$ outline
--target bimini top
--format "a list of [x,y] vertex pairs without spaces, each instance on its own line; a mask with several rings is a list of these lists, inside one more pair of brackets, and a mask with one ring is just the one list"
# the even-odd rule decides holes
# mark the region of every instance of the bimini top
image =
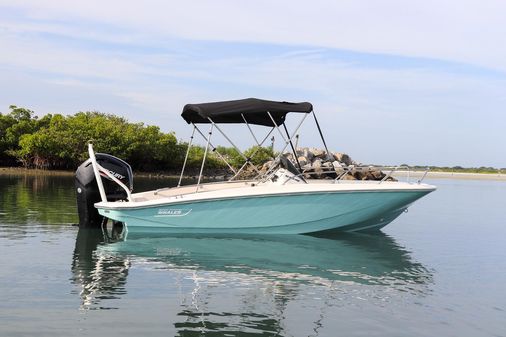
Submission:
[[275,126],[267,112],[269,112],[277,125],[280,125],[284,123],[286,115],[290,112],[310,113],[313,109],[312,104],[308,102],[296,103],[271,101],[252,98],[247,99],[196,104],[188,104],[184,106],[182,116],[188,124],[193,123],[211,123],[210,118],[215,123],[245,123],[245,119],[250,124],[269,126]]

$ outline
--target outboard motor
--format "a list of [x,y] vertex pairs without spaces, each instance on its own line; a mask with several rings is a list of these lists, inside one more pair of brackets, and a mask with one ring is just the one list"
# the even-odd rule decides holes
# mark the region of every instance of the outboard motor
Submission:
[[[76,172],[75,181],[79,219],[79,227],[100,227],[104,221],[104,217],[99,214],[94,204],[101,201],[100,193],[95,176],[91,159],[88,159],[79,166]],[[95,153],[98,164],[109,171],[113,176],[119,180],[132,191],[133,187],[133,177],[132,170],[129,164],[118,158],[108,154]],[[108,201],[126,200],[127,196],[125,190],[106,175],[101,173],[102,180],[104,188]]]

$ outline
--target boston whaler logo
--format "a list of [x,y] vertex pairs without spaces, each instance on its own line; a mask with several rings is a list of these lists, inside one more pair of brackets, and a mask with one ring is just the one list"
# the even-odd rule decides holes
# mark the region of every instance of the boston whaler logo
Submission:
[[176,216],[174,217],[180,216],[184,216],[188,215],[191,211],[191,209],[171,209],[163,208],[158,210],[156,217],[167,217]]

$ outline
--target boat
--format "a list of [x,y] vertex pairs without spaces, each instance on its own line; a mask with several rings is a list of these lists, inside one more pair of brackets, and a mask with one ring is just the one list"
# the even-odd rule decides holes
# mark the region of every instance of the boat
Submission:
[[[297,167],[282,155],[289,146],[297,157],[293,141],[305,119],[312,114],[328,155],[330,155],[319,122],[310,102],[297,103],[269,101],[251,98],[240,100],[184,105],[182,118],[193,127],[178,185],[140,193],[132,193],[132,173],[128,164],[117,158],[104,154],[95,154],[91,142],[88,147],[90,159],[81,165],[77,175],[80,180],[77,188],[81,223],[91,219],[109,219],[125,225],[129,233],[134,232],[260,234],[297,234],[372,231],[381,229],[402,214],[415,201],[435,190],[435,186],[422,183],[423,178],[415,182],[401,182],[388,179],[390,174],[379,181],[356,181],[342,179],[351,168],[345,168],[332,179],[309,179],[301,167]],[[222,130],[222,124],[237,124],[247,128],[260,149],[275,129],[283,139],[282,150],[263,173],[250,161],[254,155],[246,156]],[[238,169],[226,164],[235,174],[227,181],[204,183],[202,179],[208,151],[216,151],[216,147],[211,143],[213,132],[220,132],[244,158],[244,164]],[[207,141],[197,183],[190,185],[181,185],[190,149],[195,133],[199,134]],[[290,134],[285,122],[289,114],[302,117],[295,128]],[[263,126],[270,130],[260,142],[253,132],[252,125]],[[240,174],[247,168],[257,173],[255,178],[239,181]],[[210,126],[206,137],[201,128],[204,124]],[[98,218],[92,213],[98,211]],[[218,154],[227,163],[225,157]]]

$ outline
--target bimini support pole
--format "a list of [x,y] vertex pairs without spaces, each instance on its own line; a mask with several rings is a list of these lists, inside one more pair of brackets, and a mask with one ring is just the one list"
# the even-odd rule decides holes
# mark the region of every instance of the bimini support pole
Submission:
[[206,159],[209,147],[210,141],[211,138],[214,125],[214,123],[212,123],[210,127],[209,132],[207,139],[207,142],[203,158],[201,166],[198,180],[196,190],[197,193],[198,191],[201,180]]
[[304,115],[291,136],[289,136],[288,140],[285,138],[275,121],[270,112],[267,112],[273,123],[273,124],[280,134],[285,141],[285,143],[282,149],[274,160],[273,162],[264,174],[265,177],[269,176],[268,175],[275,166],[276,165],[276,161],[283,155],[283,153],[290,143],[291,139],[295,136],[306,118],[308,114],[304,114]]
[[[260,149],[265,141],[266,141],[271,134],[274,130],[274,127],[273,127],[258,145],[258,146],[251,155],[250,158],[253,158]],[[245,167],[249,164],[254,165],[250,162],[246,161],[232,178],[229,179],[229,182],[230,181],[234,180]],[[257,172],[258,174],[258,169]]]
[[[208,119],[216,128],[223,136],[235,149],[246,161],[246,164],[250,164],[257,173],[257,174],[261,174],[260,173],[258,169],[251,161],[251,157],[249,158],[244,155],[244,154],[231,140],[214,122],[211,118],[208,117]],[[242,170],[242,167],[236,174],[237,177],[238,173]],[[232,179],[236,177],[234,175],[234,177]],[[243,167],[245,166],[244,164]]]
[[289,140],[292,151],[298,167],[299,169],[299,173],[302,173],[303,171],[299,161],[297,152],[296,151],[296,147],[294,147],[293,143],[288,130],[286,126],[286,123],[283,123],[284,129],[286,133],[287,137],[289,137]]
[[[216,153],[219,157],[229,168],[235,175],[236,173],[236,171],[231,165],[217,149],[213,144],[212,142],[209,142],[209,146],[211,147],[212,152]],[[205,141],[207,138],[199,128],[195,125],[194,125],[196,129],[197,132],[202,136]]]
[[258,141],[258,140],[252,130],[243,113],[241,113],[241,115],[249,130],[251,134],[258,146],[262,146],[261,145]]
[[190,149],[192,145],[192,140],[193,142],[194,135],[196,128],[195,124],[193,124],[193,129],[187,149],[183,165],[181,173],[177,187],[180,187],[182,180],[185,168],[189,154]]
[[88,145],[88,150],[93,169],[97,183],[102,202],[107,202],[107,199],[105,191],[99,170],[99,166],[96,160],[95,154],[94,152],[92,143],[90,142]]
[[319,124],[318,120],[314,111],[313,109],[312,113],[318,130],[324,146],[327,153],[327,157],[331,156],[329,151],[325,140]]

